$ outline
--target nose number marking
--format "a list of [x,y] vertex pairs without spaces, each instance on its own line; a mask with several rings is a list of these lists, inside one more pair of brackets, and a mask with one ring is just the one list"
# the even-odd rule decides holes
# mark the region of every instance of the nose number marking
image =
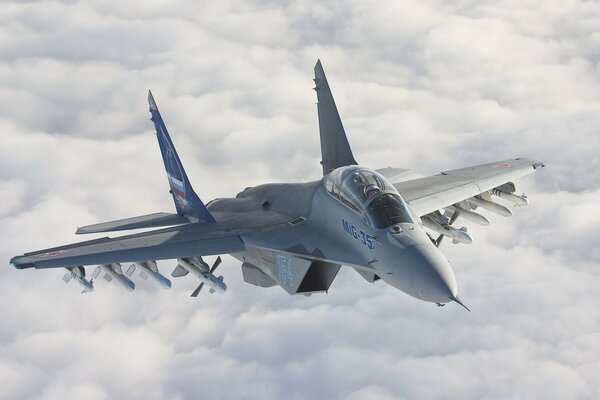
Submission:
[[344,219],[342,219],[343,229],[346,233],[370,249],[373,249],[373,240],[372,242],[373,237],[369,234],[361,230],[356,228],[355,226]]

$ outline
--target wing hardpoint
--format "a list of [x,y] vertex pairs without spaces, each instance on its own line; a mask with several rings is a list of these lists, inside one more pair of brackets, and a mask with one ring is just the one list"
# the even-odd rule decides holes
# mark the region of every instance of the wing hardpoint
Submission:
[[170,191],[174,200],[178,214],[190,218],[193,222],[197,221],[201,221],[209,223],[214,223],[215,219],[194,191],[184,169],[169,135],[151,92],[149,90],[148,95],[149,108],[152,116],[151,119],[155,125],[156,133],[168,178],[170,187]]
[[443,172],[437,175],[397,183],[393,184],[399,192],[417,214],[422,216],[486,192],[513,180],[531,173],[545,165],[540,162],[523,158],[517,158]]
[[358,165],[353,156],[345,131],[323,69],[319,59],[314,67],[315,79],[315,90],[317,94],[318,101],[317,105],[322,157],[323,175],[327,174],[336,168],[348,165]]

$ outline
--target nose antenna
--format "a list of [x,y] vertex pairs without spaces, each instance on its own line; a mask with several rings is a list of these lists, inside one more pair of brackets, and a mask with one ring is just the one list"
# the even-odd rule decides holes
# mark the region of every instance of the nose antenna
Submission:
[[470,309],[462,303],[462,301],[456,296],[453,295],[449,297],[451,300],[457,303],[463,307],[468,311],[470,312]]

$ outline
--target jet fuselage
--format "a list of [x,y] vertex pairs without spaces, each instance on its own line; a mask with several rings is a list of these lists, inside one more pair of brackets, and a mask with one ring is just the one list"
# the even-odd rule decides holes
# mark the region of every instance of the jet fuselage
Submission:
[[[229,215],[237,213],[238,217],[243,219],[245,214],[254,219],[259,214],[280,213],[289,217],[290,223],[309,223],[328,235],[333,240],[343,245],[356,260],[352,267],[374,274],[392,286],[416,298],[430,302],[443,303],[449,302],[457,293],[457,286],[454,274],[448,262],[424,231],[420,219],[411,214],[411,222],[396,223],[381,229],[372,226],[363,214],[354,208],[348,206],[327,192],[326,187],[327,175],[322,180],[305,183],[291,184],[267,184],[248,188],[238,194],[235,199],[216,199],[208,205],[209,210],[219,219],[219,209],[227,209]],[[282,272],[281,257],[285,253],[261,250],[256,252],[251,251],[235,254],[233,256],[259,269],[286,290],[286,284],[293,284],[286,271]]]

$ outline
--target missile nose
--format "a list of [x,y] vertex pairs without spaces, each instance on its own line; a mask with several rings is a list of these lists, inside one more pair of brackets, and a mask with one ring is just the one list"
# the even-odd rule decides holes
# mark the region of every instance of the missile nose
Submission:
[[420,252],[419,264],[415,270],[414,289],[418,298],[426,301],[438,303],[446,303],[457,297],[457,284],[455,276],[449,263],[437,248],[427,245],[417,245],[414,251]]
[[127,278],[124,279],[125,286],[128,291],[134,291],[135,289],[135,283],[131,280]]

